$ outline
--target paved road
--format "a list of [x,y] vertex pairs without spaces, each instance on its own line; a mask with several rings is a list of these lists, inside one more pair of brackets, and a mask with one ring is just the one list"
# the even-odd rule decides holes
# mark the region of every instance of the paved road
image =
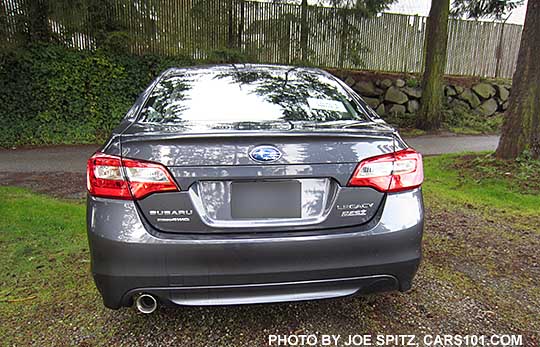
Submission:
[[[95,145],[78,145],[76,146],[55,146],[30,149],[0,150],[0,172],[54,172],[61,171],[77,173],[82,173],[85,171],[86,159],[99,147]],[[440,136],[429,135],[405,139],[409,145],[418,150],[425,155],[431,155],[469,151],[474,151],[495,150],[499,137],[495,135],[485,136]]]
[[425,155],[434,155],[450,153],[487,151],[494,151],[498,144],[500,136],[498,135],[466,136],[462,135],[447,135],[443,136],[425,135],[427,136],[422,136],[405,139],[408,144]]

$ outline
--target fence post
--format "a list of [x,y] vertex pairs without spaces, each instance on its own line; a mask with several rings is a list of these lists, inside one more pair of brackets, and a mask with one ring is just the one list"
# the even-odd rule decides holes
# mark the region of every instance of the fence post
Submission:
[[503,43],[504,31],[505,26],[509,16],[502,22],[501,26],[501,30],[499,32],[499,40],[498,45],[496,48],[496,63],[495,78],[499,78],[500,72],[500,66],[502,58]]

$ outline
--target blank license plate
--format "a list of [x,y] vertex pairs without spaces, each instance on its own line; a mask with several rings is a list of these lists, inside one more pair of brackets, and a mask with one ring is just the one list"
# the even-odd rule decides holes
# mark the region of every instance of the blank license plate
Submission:
[[273,182],[259,181],[257,182],[233,182],[231,188],[231,210],[232,218],[237,219],[257,219],[280,218],[301,218],[301,182],[297,181],[279,181]]

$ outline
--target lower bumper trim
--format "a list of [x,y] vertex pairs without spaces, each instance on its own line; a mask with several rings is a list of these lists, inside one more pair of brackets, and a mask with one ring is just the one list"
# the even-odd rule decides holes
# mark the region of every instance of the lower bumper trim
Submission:
[[181,287],[161,287],[139,288],[130,291],[124,296],[125,301],[138,294],[145,293],[156,295],[162,304],[171,304],[191,306],[230,305],[285,302],[323,299],[341,297],[356,294],[365,294],[384,291],[391,291],[399,289],[399,281],[392,275],[373,275],[359,277],[292,282],[269,283],[236,285]]

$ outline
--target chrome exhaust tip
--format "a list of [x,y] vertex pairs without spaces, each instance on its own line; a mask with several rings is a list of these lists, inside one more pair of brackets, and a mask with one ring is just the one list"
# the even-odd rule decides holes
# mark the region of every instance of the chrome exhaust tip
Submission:
[[150,314],[154,312],[157,308],[157,302],[156,298],[152,295],[148,294],[141,294],[135,299],[136,307],[139,312],[146,314]]

